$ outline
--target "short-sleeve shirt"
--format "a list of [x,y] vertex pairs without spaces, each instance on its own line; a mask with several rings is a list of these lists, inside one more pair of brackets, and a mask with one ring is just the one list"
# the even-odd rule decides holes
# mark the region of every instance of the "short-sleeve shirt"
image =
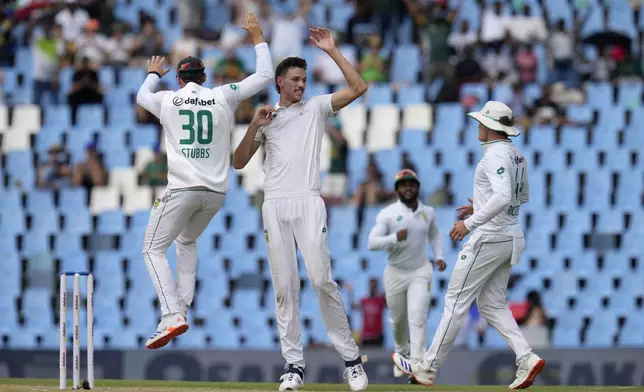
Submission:
[[264,171],[265,175],[264,186],[265,199],[310,195],[320,195],[320,153],[323,136],[325,132],[328,117],[333,114],[331,102],[331,94],[315,96],[315,97],[295,103],[288,107],[283,107],[276,105],[275,117],[272,121],[257,132],[255,139],[264,145],[265,151]]
[[376,296],[374,297],[366,297],[361,299],[360,303],[362,311],[363,325],[362,338],[380,338],[383,334],[383,315],[386,305],[385,297],[381,296]]

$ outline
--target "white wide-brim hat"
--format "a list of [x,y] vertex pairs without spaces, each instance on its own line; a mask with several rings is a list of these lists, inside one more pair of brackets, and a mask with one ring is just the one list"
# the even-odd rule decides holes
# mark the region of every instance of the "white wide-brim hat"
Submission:
[[488,128],[497,131],[505,133],[509,136],[518,136],[520,133],[516,127],[514,127],[514,120],[511,109],[504,103],[496,101],[488,101],[482,109],[478,112],[471,112],[467,114]]

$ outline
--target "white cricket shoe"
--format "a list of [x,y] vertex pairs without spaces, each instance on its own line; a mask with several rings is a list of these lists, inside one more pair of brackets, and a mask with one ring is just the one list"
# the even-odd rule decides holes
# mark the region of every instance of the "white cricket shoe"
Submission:
[[347,367],[344,372],[344,376],[348,381],[349,386],[351,391],[363,391],[367,389],[368,383],[368,378],[361,363],[353,366]]
[[393,374],[395,378],[401,378],[405,376],[405,373],[399,369],[395,364],[393,367]]
[[303,369],[298,366],[294,365],[286,365],[286,372],[280,377],[281,383],[279,387],[279,391],[296,391],[301,389],[304,385],[303,381],[303,377],[304,373]]
[[532,353],[520,359],[514,382],[509,385],[509,389],[516,390],[529,388],[533,383],[535,379],[543,370],[545,366],[545,360],[541,359],[538,355]]
[[180,313],[176,313],[163,317],[155,332],[146,342],[146,348],[151,349],[158,349],[163,347],[169,343],[173,339],[186,332],[190,328],[184,317]]
[[435,372],[431,372],[424,367],[422,360],[418,361],[411,361],[400,354],[394,353],[392,356],[395,366],[404,373],[411,376],[420,384],[427,386],[432,386],[435,380],[436,374]]

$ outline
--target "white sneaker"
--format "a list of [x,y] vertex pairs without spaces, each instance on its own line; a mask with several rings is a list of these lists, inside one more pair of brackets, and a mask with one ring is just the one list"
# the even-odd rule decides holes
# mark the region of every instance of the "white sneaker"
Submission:
[[344,372],[344,376],[348,381],[351,391],[363,391],[367,389],[368,383],[368,378],[361,363],[353,366],[347,367]]
[[411,361],[408,359],[397,353],[392,354],[392,358],[396,367],[404,373],[413,377],[420,384],[427,386],[432,386],[435,380],[436,374],[435,372],[431,372],[423,366],[423,361]]
[[180,313],[176,313],[163,317],[155,332],[146,342],[146,348],[151,349],[158,349],[163,347],[169,343],[173,339],[186,332],[190,328],[184,317]]
[[279,391],[296,391],[301,389],[304,385],[303,380],[303,369],[295,365],[286,365],[286,372],[280,377],[281,383],[279,387]]
[[538,374],[542,372],[545,366],[545,360],[541,359],[538,355],[531,353],[519,361],[516,377],[513,383],[508,386],[512,390],[529,388],[533,383]]
[[405,376],[405,373],[399,369],[395,364],[393,367],[393,374],[395,378],[401,378]]

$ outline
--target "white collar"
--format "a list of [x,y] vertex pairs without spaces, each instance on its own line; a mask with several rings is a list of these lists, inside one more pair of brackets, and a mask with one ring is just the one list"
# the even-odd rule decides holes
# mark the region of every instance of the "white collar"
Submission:
[[[416,213],[421,212],[424,210],[424,205],[420,199],[419,197],[418,201],[418,205],[416,210],[415,211],[411,211],[413,215],[414,214],[418,214]],[[411,209],[406,205],[399,199],[397,202],[402,209],[406,211],[408,211]]]
[[[278,101],[275,105],[274,108],[275,110],[286,109],[287,109],[291,106],[287,107],[282,107]],[[295,102],[290,106],[297,105],[302,105],[306,102],[305,101],[303,98],[301,101]]]

